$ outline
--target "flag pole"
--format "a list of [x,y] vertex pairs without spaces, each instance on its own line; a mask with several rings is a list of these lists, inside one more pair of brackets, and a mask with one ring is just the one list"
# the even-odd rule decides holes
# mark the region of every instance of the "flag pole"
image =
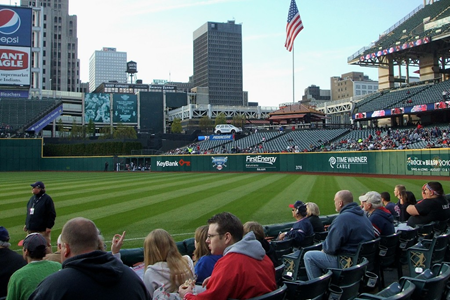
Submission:
[[295,103],[295,77],[294,64],[295,66],[294,61],[295,63],[294,56],[294,45],[292,48],[292,72],[293,88],[292,86],[293,92],[293,103]]

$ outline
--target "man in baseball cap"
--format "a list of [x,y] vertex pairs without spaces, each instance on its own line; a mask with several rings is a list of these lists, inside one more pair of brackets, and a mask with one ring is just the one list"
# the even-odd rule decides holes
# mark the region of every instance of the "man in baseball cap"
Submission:
[[44,256],[46,255],[47,241],[40,233],[30,233],[23,241],[23,257],[27,262],[28,264],[14,273],[11,277],[8,284],[7,300],[11,299],[18,300],[26,300],[36,288],[39,283],[49,275],[56,272],[61,269],[61,264],[57,262],[43,260]]
[[393,234],[395,231],[393,223],[394,219],[392,215],[389,210],[384,207],[382,202],[381,195],[375,191],[371,191],[359,197],[363,208],[372,224],[374,228],[374,232],[376,237],[383,235],[384,236]]
[[51,230],[55,223],[56,213],[53,200],[46,192],[44,183],[42,181],[38,181],[30,185],[32,188],[32,193],[33,195],[30,199],[27,204],[27,214],[24,229],[28,234],[36,232],[40,233],[46,238],[49,254],[51,251]]
[[289,239],[293,239],[293,243],[294,247],[301,247],[301,244],[305,237],[314,235],[314,231],[309,219],[306,218],[307,212],[307,208],[305,203],[301,201],[297,201],[293,204],[288,204],[292,211],[292,215],[297,221],[293,226],[290,231],[280,234],[278,238],[280,240]]
[[10,278],[13,273],[17,270],[21,268],[26,265],[26,261],[17,253],[9,248],[11,244],[9,243],[10,239],[9,233],[5,227],[0,226],[0,278],[0,297],[6,296],[7,292],[7,285]]

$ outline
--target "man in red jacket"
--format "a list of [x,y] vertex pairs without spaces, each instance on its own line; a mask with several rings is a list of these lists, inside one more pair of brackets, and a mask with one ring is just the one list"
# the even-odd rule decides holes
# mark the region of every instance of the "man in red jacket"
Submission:
[[206,291],[196,295],[193,294],[192,286],[180,286],[179,291],[180,297],[187,300],[196,299],[200,300],[205,299],[225,300],[230,298],[239,299],[246,299],[262,295],[270,292],[276,290],[277,286],[275,280],[275,271],[272,261],[265,255],[265,251],[258,240],[256,240],[253,232],[250,232],[243,237],[243,226],[240,220],[232,214],[227,212],[223,212],[214,216],[208,220],[209,226],[207,240],[206,240],[213,255],[223,254],[222,258],[218,260],[214,268],[211,276],[204,281],[203,285],[206,285]]

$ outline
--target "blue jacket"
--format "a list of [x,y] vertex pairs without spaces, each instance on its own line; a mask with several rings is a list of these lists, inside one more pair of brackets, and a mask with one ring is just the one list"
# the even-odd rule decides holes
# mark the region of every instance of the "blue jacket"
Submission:
[[391,235],[391,234],[395,233],[395,229],[393,223],[394,219],[393,215],[389,212],[389,210],[383,207],[378,207],[380,208],[375,209],[369,217],[370,222],[371,221],[375,231],[375,236],[377,237],[382,235],[383,236]]
[[337,255],[341,253],[355,253],[360,243],[372,240],[375,238],[373,226],[361,208],[357,203],[353,202],[345,205],[341,210],[338,216],[332,222],[328,230],[329,232],[323,244],[323,251],[330,255]]
[[393,217],[397,217],[398,215],[395,208],[396,206],[396,204],[392,202],[388,202],[390,203],[386,204],[385,208],[388,210],[389,210]]
[[309,219],[308,218],[304,218],[300,220],[293,224],[293,226],[290,231],[286,234],[285,238],[293,239],[294,248],[295,247],[299,247],[304,238],[304,237],[314,235],[314,231],[311,223]]
[[195,273],[197,276],[197,284],[201,285],[206,278],[211,276],[214,266],[218,260],[223,256],[221,255],[205,255],[200,258],[195,265]]

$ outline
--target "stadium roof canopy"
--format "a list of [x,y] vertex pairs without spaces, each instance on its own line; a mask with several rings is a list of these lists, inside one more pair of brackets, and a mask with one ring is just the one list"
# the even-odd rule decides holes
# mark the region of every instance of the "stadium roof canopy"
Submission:
[[[402,65],[407,64],[411,66],[419,66],[420,58],[424,53],[435,53],[436,57],[442,58],[441,67],[447,65],[450,55],[450,1],[446,0],[441,0],[425,6],[421,5],[385,32],[380,35],[379,39],[367,47],[363,48],[348,58],[348,63],[351,64],[365,66],[380,66],[385,65],[386,61],[383,57],[389,57],[389,61],[395,65]],[[439,73],[446,73],[449,71],[442,68]]]

